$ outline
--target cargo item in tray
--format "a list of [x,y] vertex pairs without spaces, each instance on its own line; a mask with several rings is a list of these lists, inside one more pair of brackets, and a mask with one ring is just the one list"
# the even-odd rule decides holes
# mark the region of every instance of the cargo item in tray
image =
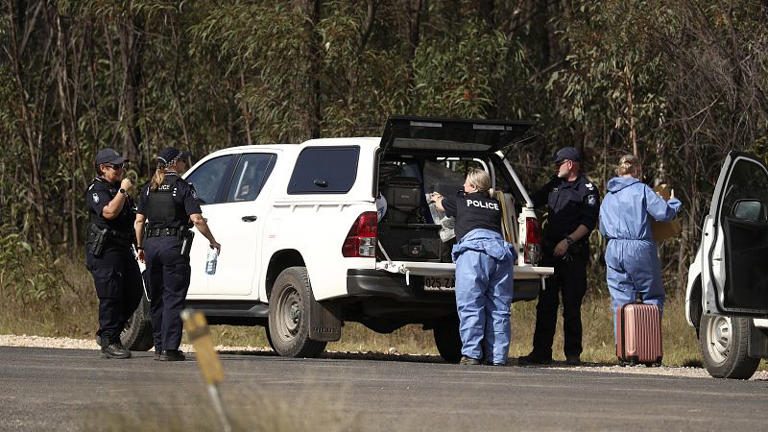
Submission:
[[410,177],[391,177],[382,191],[387,203],[388,208],[386,218],[389,223],[407,223],[424,222],[424,219],[420,212],[422,201],[421,185],[418,179]]
[[443,242],[439,236],[440,226],[432,224],[380,224],[379,229],[379,241],[388,258],[392,260],[440,262],[451,262],[451,251],[454,241]]

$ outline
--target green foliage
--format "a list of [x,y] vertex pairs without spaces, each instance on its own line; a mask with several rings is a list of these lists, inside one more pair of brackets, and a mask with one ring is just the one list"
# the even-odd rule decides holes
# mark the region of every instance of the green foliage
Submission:
[[749,149],[765,156],[768,117],[768,30],[765,26],[766,5],[758,1],[643,0],[478,2],[465,0],[439,2],[322,0],[295,2],[252,1],[82,0],[32,0],[0,4],[0,136],[4,149],[0,156],[0,218],[36,249],[48,253],[63,244],[71,254],[79,250],[86,221],[83,192],[93,174],[92,159],[99,148],[110,146],[130,155],[140,178],[149,177],[153,155],[168,144],[191,150],[198,157],[224,147],[249,143],[301,142],[318,129],[321,136],[376,136],[391,113],[536,120],[534,139],[513,149],[512,162],[531,189],[550,175],[549,156],[565,143],[585,149],[592,178],[600,185],[606,181],[619,154],[635,150],[644,158],[647,180],[675,180],[675,190],[683,200],[686,238],[662,251],[673,262],[667,271],[682,279],[723,153],[733,149]]
[[496,92],[501,89],[506,77],[515,75],[524,70],[522,48],[499,31],[487,31],[484,24],[478,19],[468,19],[460,24],[460,28],[452,28],[448,31],[430,34],[428,39],[422,41],[414,59],[415,83],[413,99],[413,109],[415,113],[470,118],[484,118],[493,111],[497,101]]
[[[653,148],[657,132],[664,124],[666,102],[664,96],[664,59],[656,44],[655,33],[659,20],[655,17],[666,14],[666,8],[645,0],[623,1],[618,0],[583,5],[576,15],[564,19],[563,43],[569,46],[570,50],[563,68],[552,73],[546,87],[556,101],[560,116],[574,132],[600,137],[608,133],[617,137],[610,141],[610,157],[615,158],[632,150],[629,130],[632,126],[639,131],[640,156],[654,153],[645,147]],[[586,147],[596,143],[585,142]]]

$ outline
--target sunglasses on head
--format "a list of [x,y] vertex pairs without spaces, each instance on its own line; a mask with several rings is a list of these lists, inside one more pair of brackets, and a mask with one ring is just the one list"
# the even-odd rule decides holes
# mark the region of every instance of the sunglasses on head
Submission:
[[116,170],[125,168],[126,163],[123,163],[119,164],[106,164],[106,166]]

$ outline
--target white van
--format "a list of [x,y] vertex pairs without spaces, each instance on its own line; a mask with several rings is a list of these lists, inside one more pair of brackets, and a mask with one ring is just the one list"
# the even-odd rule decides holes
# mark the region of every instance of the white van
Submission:
[[732,151],[726,158],[721,170],[707,216],[702,226],[702,239],[694,261],[689,268],[686,295],[686,316],[689,324],[695,328],[698,336],[704,365],[712,377],[746,379],[752,376],[759,364],[761,358],[768,358],[768,170],[763,162],[753,156]]

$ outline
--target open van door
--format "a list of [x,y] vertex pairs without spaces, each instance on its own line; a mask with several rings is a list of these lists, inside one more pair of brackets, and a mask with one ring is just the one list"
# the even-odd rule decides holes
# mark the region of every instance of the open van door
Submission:
[[708,216],[712,224],[711,230],[704,228],[704,249],[706,258],[703,271],[709,273],[714,298],[709,297],[708,308],[723,315],[736,316],[768,317],[768,235],[768,169],[759,159],[743,153],[731,152],[726,158],[719,176]]

